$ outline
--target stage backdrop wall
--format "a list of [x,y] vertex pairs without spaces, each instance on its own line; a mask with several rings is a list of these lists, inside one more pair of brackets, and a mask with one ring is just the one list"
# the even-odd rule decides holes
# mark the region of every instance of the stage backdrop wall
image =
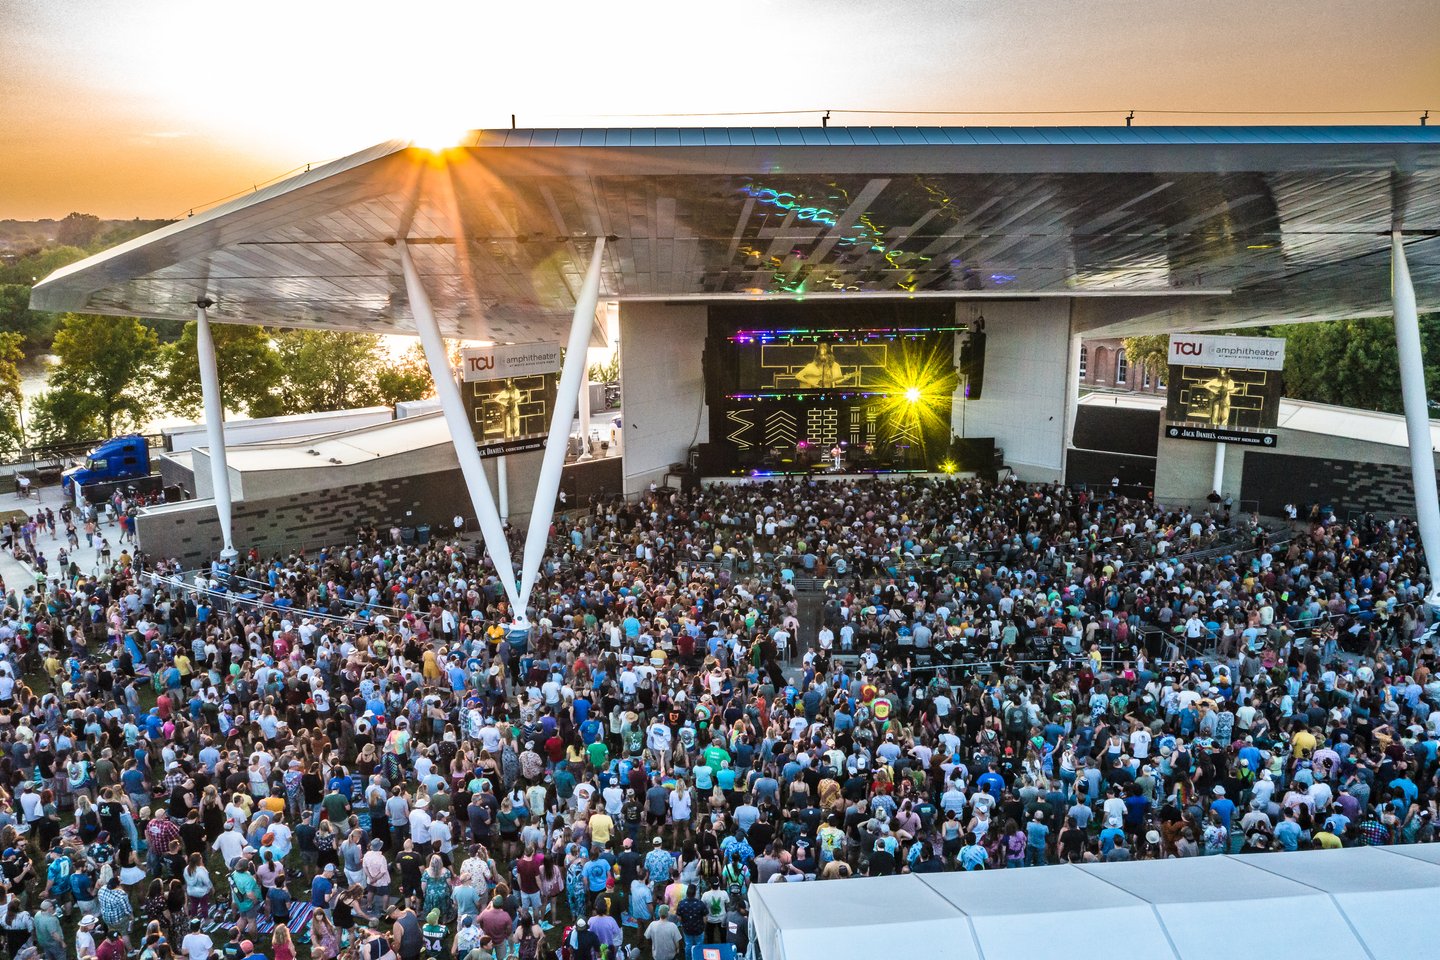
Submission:
[[1044,299],[1029,301],[988,301],[957,304],[957,323],[966,324],[978,313],[985,317],[987,338],[984,388],[981,400],[955,401],[951,429],[968,437],[994,437],[998,447],[1004,448],[1004,461],[1023,479],[1039,481],[1059,480],[1063,473],[1069,385],[1068,374],[1070,307],[1069,299]]
[[659,483],[672,464],[686,461],[692,445],[708,441],[708,412],[706,408],[702,359],[707,330],[707,308],[704,304],[620,303],[620,360],[624,430],[624,489],[627,494],[646,488],[651,481]]

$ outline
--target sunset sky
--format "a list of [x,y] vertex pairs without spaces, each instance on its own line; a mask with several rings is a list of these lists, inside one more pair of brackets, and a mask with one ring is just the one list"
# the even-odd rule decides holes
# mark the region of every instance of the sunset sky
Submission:
[[[512,112],[521,126],[814,124],[819,116],[648,119],[637,114],[833,109],[1015,111],[1010,116],[873,117],[838,114],[832,123],[1120,123],[1126,108],[1138,110],[1137,123],[1415,122],[1422,107],[1440,112],[1440,3],[1435,0],[961,0],[794,0],[744,3],[562,2],[303,0],[3,0],[0,15],[0,218],[62,217],[73,209],[112,218],[177,216],[304,164],[331,159],[393,137],[447,140],[472,127],[507,126]],[[1146,110],[1242,111],[1238,116],[1162,116]],[[1021,111],[1109,111],[1104,116],[1020,115]],[[1324,117],[1276,116],[1278,111],[1337,111]],[[1397,110],[1381,117],[1347,112]]]

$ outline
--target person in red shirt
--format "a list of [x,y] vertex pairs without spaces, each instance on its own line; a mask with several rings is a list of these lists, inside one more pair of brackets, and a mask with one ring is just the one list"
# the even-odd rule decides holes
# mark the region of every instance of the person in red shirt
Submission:
[[516,861],[516,870],[520,895],[521,908],[532,916],[538,916],[541,909],[541,898],[539,880],[545,860],[544,855],[538,852],[534,844],[529,842],[526,846],[524,855]]
[[110,930],[103,941],[96,946],[96,960],[124,960],[128,954],[128,945],[118,930]]

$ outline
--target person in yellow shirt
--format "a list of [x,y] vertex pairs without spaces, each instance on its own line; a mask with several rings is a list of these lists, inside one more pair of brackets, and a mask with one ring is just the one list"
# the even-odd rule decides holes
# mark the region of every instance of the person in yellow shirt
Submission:
[[1315,750],[1317,746],[1317,741],[1314,735],[1302,724],[1296,730],[1292,736],[1292,757],[1297,758],[1308,758]]
[[588,825],[592,840],[596,844],[608,847],[614,830],[614,821],[603,808],[590,816]]

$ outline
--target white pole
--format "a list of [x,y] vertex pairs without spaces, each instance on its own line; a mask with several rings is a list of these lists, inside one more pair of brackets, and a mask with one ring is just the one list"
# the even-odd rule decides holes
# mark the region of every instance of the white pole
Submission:
[[523,553],[520,594],[522,615],[529,601],[544,553],[561,479],[570,427],[575,417],[578,394],[583,378],[598,299],[601,267],[603,262],[604,238],[598,237],[573,313],[571,328],[548,437],[531,512]]
[[1430,578],[1430,590],[1426,601],[1432,605],[1440,605],[1440,495],[1438,495],[1421,343],[1415,294],[1403,247],[1402,234],[1399,230],[1392,232],[1392,299],[1403,405],[1407,430],[1412,479],[1420,537]]
[[587,347],[586,356],[586,362],[578,395],[578,419],[580,431],[580,444],[578,454],[578,459],[590,459],[590,443],[589,439],[591,412],[590,393],[589,360]]
[[197,356],[202,392],[213,493],[222,539],[221,558],[228,560],[238,556],[232,541],[232,504],[224,432],[224,412],[214,342],[208,318],[209,300],[197,301]]
[[482,537],[507,598],[518,616],[523,616],[523,607],[518,601],[512,560],[501,520],[495,506],[459,388],[454,378],[442,336],[428,296],[410,257],[406,240],[402,237],[396,244],[398,250],[412,315],[446,421],[470,498],[478,516]]
[[1218,441],[1215,445],[1215,452],[1212,479],[1212,489],[1215,494],[1223,496],[1223,490],[1226,448],[1226,444]]
[[496,458],[496,470],[498,509],[499,516],[502,523],[508,523],[509,513],[509,504],[508,481],[507,457],[503,455]]

